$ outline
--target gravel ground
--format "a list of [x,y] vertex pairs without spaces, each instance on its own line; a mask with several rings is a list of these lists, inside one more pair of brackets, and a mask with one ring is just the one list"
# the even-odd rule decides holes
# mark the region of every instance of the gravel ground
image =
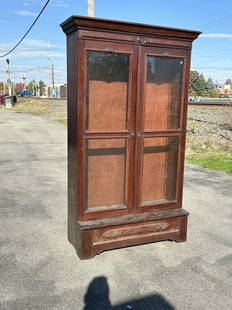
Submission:
[[[186,148],[187,155],[192,154],[196,148],[196,146],[203,146],[206,150],[214,148],[219,149],[225,152],[232,153],[232,106],[191,106],[190,104],[188,111],[187,139]],[[39,115],[54,120],[62,120],[67,119],[67,100],[44,99],[19,98],[16,106],[12,109],[19,113],[22,112],[27,113],[31,113],[35,115]]]
[[46,117],[50,119],[56,120],[67,119],[67,100],[47,99],[40,99],[22,98],[18,98],[17,104],[16,105],[12,110],[18,112],[31,113],[35,115]]
[[204,145],[209,148],[218,148],[223,151],[231,153],[232,151],[232,106],[189,106],[188,113],[187,140],[187,154],[191,151],[193,144],[197,144]]

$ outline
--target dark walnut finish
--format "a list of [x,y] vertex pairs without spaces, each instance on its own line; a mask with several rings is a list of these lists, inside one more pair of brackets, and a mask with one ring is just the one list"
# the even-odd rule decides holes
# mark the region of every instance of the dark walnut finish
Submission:
[[80,258],[87,259],[105,250],[163,240],[185,241],[186,237],[188,212],[182,209],[183,176],[186,124],[188,87],[190,66],[191,43],[201,32],[156,26],[78,16],[72,16],[61,25],[67,36],[68,76],[68,239],[75,247]]

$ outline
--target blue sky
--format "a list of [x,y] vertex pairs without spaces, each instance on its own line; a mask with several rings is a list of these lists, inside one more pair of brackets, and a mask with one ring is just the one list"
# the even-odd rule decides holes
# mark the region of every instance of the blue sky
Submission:
[[[205,0],[169,0],[165,1],[151,0],[95,0],[96,17],[130,21],[181,28],[201,30],[204,34],[194,42],[192,57],[192,68],[202,72],[206,78],[210,76],[215,81],[222,83],[228,78],[232,78],[232,0],[215,1]],[[55,70],[55,83],[63,82],[66,78],[66,52],[65,35],[58,25],[71,15],[87,15],[87,0],[51,0],[48,6],[34,28],[17,50],[8,56],[11,62],[12,80],[18,81],[25,75],[29,81],[31,78],[48,80],[48,45],[50,63],[54,64]],[[33,21],[45,2],[45,0],[18,0],[16,1],[1,1],[0,22],[0,55],[13,46],[22,36]],[[0,81],[6,78],[6,65],[5,58],[0,58]]]

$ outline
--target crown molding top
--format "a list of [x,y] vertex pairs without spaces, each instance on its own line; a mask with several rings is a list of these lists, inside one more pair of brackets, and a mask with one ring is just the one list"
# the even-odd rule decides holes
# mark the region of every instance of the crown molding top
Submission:
[[135,23],[124,21],[106,19],[81,16],[76,15],[70,17],[66,20],[60,25],[64,31],[67,35],[75,31],[80,28],[85,29],[91,28],[91,29],[95,28],[97,30],[108,30],[124,32],[129,33],[137,33],[154,35],[164,37],[162,36],[168,37],[172,37],[184,39],[192,41],[198,37],[202,33],[199,31],[182,29],[152,25],[139,23]]

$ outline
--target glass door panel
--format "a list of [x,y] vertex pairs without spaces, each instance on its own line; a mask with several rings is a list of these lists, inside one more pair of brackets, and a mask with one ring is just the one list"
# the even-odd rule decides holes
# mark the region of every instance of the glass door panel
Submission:
[[142,191],[142,206],[146,206],[174,201],[176,200],[176,187],[177,171],[178,157],[179,137],[175,136],[170,136],[168,137],[148,137],[144,138],[143,153],[143,160]]
[[78,125],[80,129],[80,134],[79,138],[83,143],[83,147],[80,148],[81,157],[83,165],[83,171],[79,177],[81,187],[80,191],[84,192],[84,198],[80,201],[80,205],[83,206],[83,218],[87,220],[128,214],[132,208],[133,196],[133,171],[135,135],[135,114],[136,94],[135,92],[137,79],[136,70],[129,68],[135,68],[137,60],[137,49],[135,45],[89,40],[83,40],[83,53],[84,61],[79,65],[80,75],[79,80],[83,87],[79,83],[79,96],[83,103],[79,105],[80,116]]
[[102,51],[95,51],[87,50],[87,96],[86,119],[86,130],[91,131],[102,131],[106,132],[117,131],[122,131],[127,129],[128,97],[129,68],[130,56],[125,54],[115,53],[109,53]]
[[108,209],[123,207],[125,204],[126,170],[126,145],[127,139],[86,139],[85,180],[85,203],[87,209],[95,209],[96,212],[103,208]]
[[179,58],[175,58],[152,56],[146,56],[146,66],[147,68],[146,73],[145,96],[145,107],[144,130],[159,130],[175,129],[179,128],[180,112],[182,88],[183,70],[183,59]]

